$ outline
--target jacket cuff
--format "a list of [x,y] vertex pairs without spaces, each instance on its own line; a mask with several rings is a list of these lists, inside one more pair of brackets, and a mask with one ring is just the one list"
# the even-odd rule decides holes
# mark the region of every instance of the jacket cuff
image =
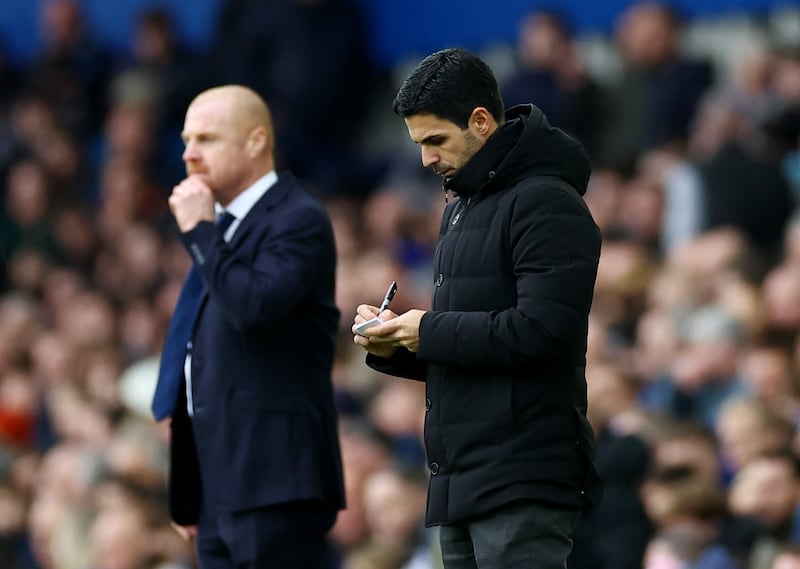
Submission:
[[425,375],[426,365],[422,362],[418,361],[416,355],[403,348],[399,348],[390,358],[382,358],[371,354],[367,354],[366,359],[366,364],[375,371],[394,376],[421,381],[425,381]]
[[215,224],[209,221],[204,220],[197,223],[195,227],[188,231],[181,234],[180,238],[193,261],[198,267],[204,265],[208,259],[209,253],[213,245],[218,238],[218,232]]
[[430,361],[440,351],[441,347],[432,331],[435,326],[436,320],[443,313],[440,311],[428,310],[422,317],[419,328],[419,347],[416,355],[423,360]]

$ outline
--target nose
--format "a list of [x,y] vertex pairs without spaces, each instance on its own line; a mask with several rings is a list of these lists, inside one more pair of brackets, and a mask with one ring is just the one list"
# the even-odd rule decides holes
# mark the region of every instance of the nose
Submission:
[[186,142],[182,156],[184,162],[196,159],[197,157],[197,153],[194,144],[190,141]]
[[428,147],[423,146],[421,149],[421,159],[423,167],[427,168],[431,166],[439,161],[439,157],[435,150]]

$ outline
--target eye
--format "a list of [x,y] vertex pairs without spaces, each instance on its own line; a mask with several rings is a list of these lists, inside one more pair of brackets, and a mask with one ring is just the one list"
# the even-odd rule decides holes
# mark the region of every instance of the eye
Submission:
[[421,143],[425,146],[434,147],[440,147],[446,142],[446,138],[442,136],[434,136],[427,139]]

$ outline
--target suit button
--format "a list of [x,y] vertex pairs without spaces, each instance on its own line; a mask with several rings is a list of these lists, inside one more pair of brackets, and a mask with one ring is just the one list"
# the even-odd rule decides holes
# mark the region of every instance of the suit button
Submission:
[[426,398],[425,403],[425,408],[426,412],[431,410],[432,404],[432,403],[430,399],[428,398]]
[[442,273],[439,273],[435,282],[435,285],[438,287],[442,285],[444,278]]
[[432,462],[430,465],[430,471],[433,476],[437,475],[439,471],[439,466],[437,462]]

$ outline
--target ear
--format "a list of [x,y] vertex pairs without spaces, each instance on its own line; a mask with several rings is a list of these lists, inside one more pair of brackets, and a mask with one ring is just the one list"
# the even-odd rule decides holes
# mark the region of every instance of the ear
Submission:
[[485,141],[497,128],[497,124],[491,113],[484,107],[476,107],[470,116],[468,123],[468,127],[473,133],[476,136]]
[[261,126],[258,126],[251,131],[246,143],[245,150],[249,158],[254,158],[263,153],[269,142],[269,137],[265,128]]

